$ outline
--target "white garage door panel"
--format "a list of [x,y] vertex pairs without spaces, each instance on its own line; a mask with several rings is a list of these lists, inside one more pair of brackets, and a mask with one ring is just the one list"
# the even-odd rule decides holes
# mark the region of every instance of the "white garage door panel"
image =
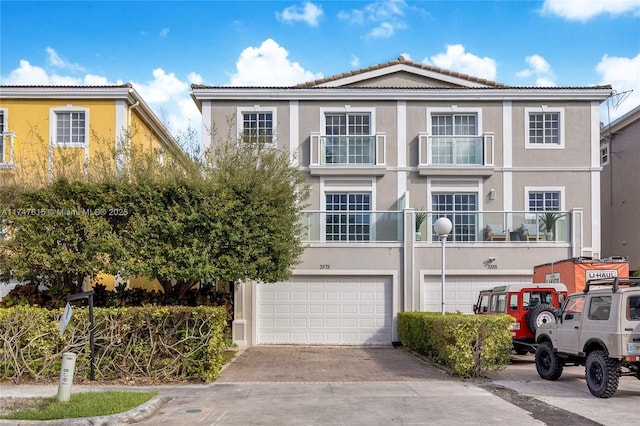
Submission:
[[257,284],[257,342],[263,344],[369,344],[378,345],[391,343],[392,316],[392,283],[390,278],[380,277],[303,277],[276,284]]
[[[532,282],[531,277],[482,276],[476,277],[468,277],[452,276],[445,279],[445,312],[452,312],[473,313],[473,304],[477,302],[477,298],[481,290],[489,289],[496,286],[509,284],[528,283]],[[441,308],[441,300],[440,296],[441,282],[439,278],[435,278],[430,276],[426,276],[423,288],[423,293],[421,303],[421,310],[429,312],[440,312]]]

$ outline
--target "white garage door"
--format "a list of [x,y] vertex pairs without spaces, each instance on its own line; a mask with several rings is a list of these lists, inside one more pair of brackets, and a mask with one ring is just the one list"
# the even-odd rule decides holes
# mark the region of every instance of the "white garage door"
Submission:
[[257,343],[262,344],[326,344],[349,345],[386,345],[392,342],[392,283],[389,277],[364,277],[296,277],[287,282],[257,285]]
[[[477,302],[477,298],[480,291],[507,284],[532,283],[532,277],[483,276],[466,277],[454,276],[445,276],[445,312],[452,312],[473,313],[473,304]],[[441,300],[440,296],[441,288],[441,281],[440,277],[426,276],[423,287],[421,301],[421,310],[429,312],[441,312]]]

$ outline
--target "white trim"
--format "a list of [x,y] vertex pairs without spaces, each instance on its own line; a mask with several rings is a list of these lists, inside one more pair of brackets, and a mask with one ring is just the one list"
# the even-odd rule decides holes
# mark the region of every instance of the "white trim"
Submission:
[[[524,125],[525,149],[546,150],[556,150],[565,148],[565,125],[566,121],[565,116],[565,107],[549,107],[546,105],[542,105],[539,107],[524,107]],[[530,129],[530,113],[559,113],[559,144],[550,144],[545,143],[539,144],[530,143],[530,137],[529,133]]]
[[294,167],[298,167],[297,154],[298,156],[298,141],[300,140],[299,135],[299,102],[296,100],[291,100],[289,103],[289,148],[288,146],[290,160],[290,164]]
[[202,110],[201,115],[202,115],[201,138],[201,152],[204,154],[208,153],[208,150],[213,148],[212,145],[212,127],[211,123],[212,117],[212,101],[207,100],[202,102]]
[[[128,144],[130,135],[129,132],[131,130],[130,115],[129,117],[130,111],[125,100],[115,100],[115,138],[114,142],[115,154],[115,159],[114,170],[116,174],[123,170],[126,165],[126,154],[125,150]],[[121,171],[120,167],[124,168]]]
[[370,116],[370,136],[376,136],[376,107],[354,107],[345,104],[344,106],[327,107],[323,107],[319,108],[320,118],[321,134],[322,136],[326,135],[326,113],[332,113],[349,114],[368,113]]
[[591,102],[590,133],[591,161],[592,168],[597,168],[601,167],[600,158],[600,134],[601,136],[599,113],[599,103],[595,102]]
[[277,129],[278,125],[277,116],[277,106],[269,106],[253,105],[251,106],[237,106],[236,111],[237,137],[239,141],[244,129],[243,126],[243,113],[251,113],[268,112],[272,113],[272,142],[266,146],[277,146]]
[[[610,144],[611,143],[607,142],[600,145],[599,153],[600,161],[600,167],[605,166],[609,164],[610,160],[611,151],[610,150]],[[606,160],[604,161],[602,160],[603,156],[603,151],[605,151],[606,149]]]
[[511,101],[503,101],[503,120],[502,143],[502,156],[503,178],[503,185],[502,192],[503,205],[502,209],[505,211],[513,211],[513,175],[512,171],[513,163],[513,107]]
[[397,166],[397,192],[396,197],[398,200],[407,193],[407,173],[406,169],[407,165],[407,150],[408,146],[407,131],[406,101],[401,100],[397,102],[397,134],[396,138],[397,156],[396,162]]
[[376,69],[325,82],[317,85],[316,87],[338,87],[347,85],[400,72],[405,72],[427,78],[449,83],[456,85],[470,87],[478,87],[483,88],[488,86],[488,85],[453,76],[448,75],[431,70],[420,68],[406,64],[395,64],[390,66]]

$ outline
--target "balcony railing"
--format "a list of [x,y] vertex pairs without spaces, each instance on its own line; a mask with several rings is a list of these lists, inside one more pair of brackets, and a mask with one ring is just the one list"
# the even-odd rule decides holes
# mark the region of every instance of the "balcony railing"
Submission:
[[432,136],[427,133],[419,133],[419,167],[432,166],[493,166],[494,162],[494,133],[488,133],[478,136]]
[[[301,214],[301,220],[306,229],[303,238],[304,242],[350,243],[403,242],[405,235],[413,235],[414,241],[435,242],[440,241],[433,230],[433,224],[437,218],[445,216],[453,222],[453,229],[447,240],[454,243],[511,243],[515,244],[526,243],[572,243],[573,212],[494,212],[466,211],[444,212],[425,212],[426,219],[419,228],[410,231],[404,229],[416,221],[410,223],[404,213],[399,211],[306,211]],[[546,221],[550,221],[550,214],[556,220],[548,229]]]
[[384,133],[380,133],[370,136],[328,136],[317,133],[311,133],[310,138],[311,147],[310,154],[310,166],[335,166],[348,165],[352,166],[369,165],[385,165],[385,150],[386,138]]

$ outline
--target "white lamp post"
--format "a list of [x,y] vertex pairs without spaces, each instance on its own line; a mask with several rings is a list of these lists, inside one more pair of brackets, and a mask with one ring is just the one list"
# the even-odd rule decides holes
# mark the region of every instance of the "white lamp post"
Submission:
[[441,309],[441,313],[444,314],[445,312],[445,244],[446,240],[452,229],[452,222],[448,218],[444,217],[439,217],[433,225],[434,230],[440,238],[441,244]]

